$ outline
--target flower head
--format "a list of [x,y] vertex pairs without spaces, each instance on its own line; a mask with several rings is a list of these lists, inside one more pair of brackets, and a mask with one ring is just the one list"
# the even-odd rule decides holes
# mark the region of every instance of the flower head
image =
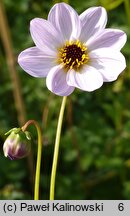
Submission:
[[36,46],[27,49],[20,53],[18,60],[21,67],[30,75],[36,77],[46,77],[46,83],[49,90],[58,95],[62,96],[66,96],[72,93],[76,87],[85,91],[93,91],[101,87],[104,82],[108,82],[116,80],[119,74],[125,69],[126,65],[125,59],[120,51],[126,41],[126,35],[123,31],[116,29],[106,28],[107,18],[106,10],[102,7],[93,7],[86,10],[79,16],[73,8],[65,3],[58,3],[53,6],[48,15],[48,20],[37,18],[33,19],[30,24],[30,30],[32,38]]
[[20,159],[27,156],[29,154],[31,147],[30,139],[31,139],[28,131],[24,132],[19,128],[15,128],[13,129],[6,133],[6,134],[10,134],[5,141],[3,147],[3,149],[5,157],[9,157],[12,160],[16,159]]

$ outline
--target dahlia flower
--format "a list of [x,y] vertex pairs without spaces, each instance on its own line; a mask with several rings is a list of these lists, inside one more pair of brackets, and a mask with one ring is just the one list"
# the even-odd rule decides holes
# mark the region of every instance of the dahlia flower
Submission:
[[65,3],[58,3],[53,6],[49,13],[47,20],[40,18],[34,18],[30,24],[30,32],[35,45],[35,46],[27,49],[20,53],[18,57],[18,61],[21,67],[29,74],[34,77],[46,77],[46,84],[49,90],[58,95],[63,96],[69,95],[74,91],[75,87],[85,91],[91,92],[101,87],[104,82],[110,82],[116,80],[119,74],[125,69],[126,65],[125,59],[120,51],[126,41],[126,35],[123,31],[116,29],[106,28],[107,18],[106,10],[102,7],[92,7],[86,10],[80,15],[70,6]]
[[30,152],[31,148],[31,144],[30,139],[31,141],[30,135],[28,131],[24,132],[19,128],[14,128],[12,129],[8,132],[5,134],[9,134],[9,135],[5,141],[3,147],[3,149],[5,157],[7,157],[12,160],[20,159],[26,157]]

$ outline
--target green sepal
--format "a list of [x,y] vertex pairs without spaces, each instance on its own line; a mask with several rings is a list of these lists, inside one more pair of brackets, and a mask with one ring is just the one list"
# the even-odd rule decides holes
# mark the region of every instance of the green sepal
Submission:
[[5,135],[8,135],[13,132],[16,134],[20,132],[21,130],[21,128],[12,128],[12,129],[5,133]]
[[31,133],[28,131],[23,132],[25,133],[27,139],[29,140],[33,139],[31,137]]

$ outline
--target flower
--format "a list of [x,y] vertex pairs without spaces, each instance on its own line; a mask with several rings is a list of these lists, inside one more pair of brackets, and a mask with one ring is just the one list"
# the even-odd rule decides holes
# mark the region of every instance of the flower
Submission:
[[8,157],[12,160],[19,159],[26,157],[30,152],[31,146],[30,139],[31,139],[28,131],[24,132],[19,128],[14,128],[12,129],[8,132],[5,134],[10,134],[5,141],[3,147],[3,149],[5,157],[9,156]]
[[116,80],[119,74],[125,69],[126,65],[125,59],[120,51],[126,41],[126,35],[123,31],[116,29],[106,28],[107,18],[106,10],[102,7],[92,7],[86,10],[79,16],[75,10],[72,7],[65,3],[58,3],[53,6],[48,15],[48,20],[37,18],[33,19],[30,24],[30,30],[32,38],[36,46],[27,49],[20,53],[18,57],[18,61],[21,67],[29,74],[34,77],[46,77],[46,83],[49,90],[58,95],[63,96],[70,95],[76,87],[82,90],[90,92],[100,88],[104,82],[108,82]]

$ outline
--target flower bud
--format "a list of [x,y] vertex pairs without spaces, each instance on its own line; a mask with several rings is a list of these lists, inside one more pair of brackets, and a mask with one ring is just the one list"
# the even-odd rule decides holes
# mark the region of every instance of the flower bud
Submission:
[[29,132],[27,131],[23,132],[20,128],[14,128],[12,129],[8,132],[7,131],[6,135],[9,134],[10,134],[5,141],[3,147],[3,149],[5,157],[9,157],[11,160],[20,159],[25,157],[29,154],[31,147],[31,141],[30,143],[31,138]]

